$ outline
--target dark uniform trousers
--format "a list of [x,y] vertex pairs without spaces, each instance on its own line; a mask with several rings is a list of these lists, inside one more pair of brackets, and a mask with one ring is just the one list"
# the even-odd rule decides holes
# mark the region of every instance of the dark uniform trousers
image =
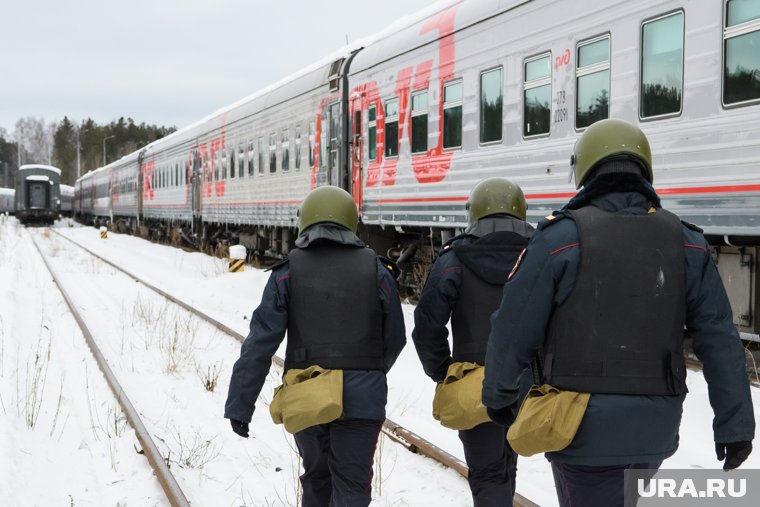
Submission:
[[634,489],[624,492],[624,470],[649,469],[653,477],[663,461],[652,463],[644,463],[609,466],[596,466],[574,465],[555,462],[551,462],[558,499],[561,507],[632,507],[636,505],[636,496],[635,484],[631,484]]
[[462,442],[466,461],[469,469],[468,479],[474,502],[474,507],[499,507],[512,506],[512,499],[515,492],[515,484],[517,455],[511,448],[506,439],[506,430],[503,426],[490,422],[486,422],[468,430],[459,430],[459,437]]
[[303,462],[304,473],[300,477],[303,493],[302,507],[367,507],[371,501],[371,488],[373,460],[379,433],[384,421],[363,419],[341,419],[330,423],[310,427],[293,435]]

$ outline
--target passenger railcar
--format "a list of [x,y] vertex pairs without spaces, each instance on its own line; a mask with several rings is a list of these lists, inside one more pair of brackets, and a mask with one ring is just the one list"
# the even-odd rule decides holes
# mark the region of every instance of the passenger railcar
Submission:
[[[466,225],[465,203],[470,189],[482,178],[504,175],[522,186],[529,203],[529,220],[535,222],[566,202],[576,191],[570,180],[569,157],[576,139],[590,123],[611,116],[637,123],[650,138],[654,159],[655,185],[666,207],[702,227],[712,244],[741,330],[756,335],[760,327],[755,308],[760,238],[760,0],[605,0],[581,4],[568,0],[475,0],[439,3],[280,82],[98,171],[123,171],[118,178],[134,181],[137,209],[117,213],[112,184],[110,208],[94,215],[134,226],[141,220],[155,233],[211,246],[230,241],[244,243],[258,254],[284,255],[295,240],[295,210],[309,190],[324,183],[342,186],[354,196],[362,216],[361,235],[374,247],[397,258],[405,271],[400,283],[412,290],[420,286],[438,245]],[[82,177],[81,193],[97,172]]]
[[14,214],[14,201],[15,189],[7,188],[0,188],[0,213],[5,213]]
[[55,167],[46,165],[22,165],[17,171],[14,205],[15,214],[19,221],[25,224],[37,222],[51,224],[58,218],[60,210],[60,182],[61,170]]
[[62,184],[60,187],[60,214],[64,216],[71,217],[73,212],[74,187]]

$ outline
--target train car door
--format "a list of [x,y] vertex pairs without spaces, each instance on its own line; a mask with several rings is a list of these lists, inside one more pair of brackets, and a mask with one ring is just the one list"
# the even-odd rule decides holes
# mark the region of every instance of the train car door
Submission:
[[363,199],[362,169],[363,159],[362,117],[362,97],[354,97],[352,100],[350,110],[353,116],[351,124],[351,135],[352,133],[350,164],[351,164],[350,183],[349,191],[353,196],[358,208],[360,212]]
[[191,194],[193,221],[193,231],[196,232],[200,231],[201,209],[201,193],[203,185],[200,171],[201,163],[200,157],[198,151],[194,150],[192,153],[191,182]]
[[345,187],[340,177],[340,169],[339,165],[340,159],[340,135],[341,131],[340,102],[333,102],[327,108],[327,118],[325,118],[327,127],[326,138],[329,143],[327,153],[327,183],[331,185]]
[[47,208],[50,201],[50,186],[47,181],[33,180],[29,179],[26,181],[27,185],[26,191],[27,197],[27,201],[26,205],[27,209],[43,209]]

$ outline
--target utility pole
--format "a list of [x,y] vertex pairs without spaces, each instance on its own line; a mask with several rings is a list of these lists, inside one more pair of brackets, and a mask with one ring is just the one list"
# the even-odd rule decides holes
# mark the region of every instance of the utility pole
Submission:
[[80,140],[80,132],[81,128],[80,126],[77,130],[76,148],[77,152],[77,180],[79,179],[81,174],[80,153],[81,149]]

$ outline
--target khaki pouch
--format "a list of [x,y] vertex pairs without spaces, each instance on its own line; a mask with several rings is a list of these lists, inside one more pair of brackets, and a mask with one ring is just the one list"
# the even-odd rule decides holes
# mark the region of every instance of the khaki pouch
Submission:
[[484,367],[470,362],[457,362],[451,364],[447,370],[447,374],[443,382],[437,385],[433,403],[433,417],[445,427],[457,430],[467,430],[490,420],[481,399],[484,374]]
[[339,369],[331,370],[324,369],[318,366],[312,366],[305,369],[290,369],[285,374],[282,385],[277,387],[269,407],[272,420],[277,424],[284,424],[286,431],[293,434],[312,426],[331,422],[341,417],[343,410],[343,371]]
[[559,451],[570,445],[585,414],[590,394],[571,391],[562,391],[546,383],[540,386],[533,385],[522,403],[515,421],[510,427],[507,434],[507,440],[514,451],[523,456],[531,456],[538,453]]

